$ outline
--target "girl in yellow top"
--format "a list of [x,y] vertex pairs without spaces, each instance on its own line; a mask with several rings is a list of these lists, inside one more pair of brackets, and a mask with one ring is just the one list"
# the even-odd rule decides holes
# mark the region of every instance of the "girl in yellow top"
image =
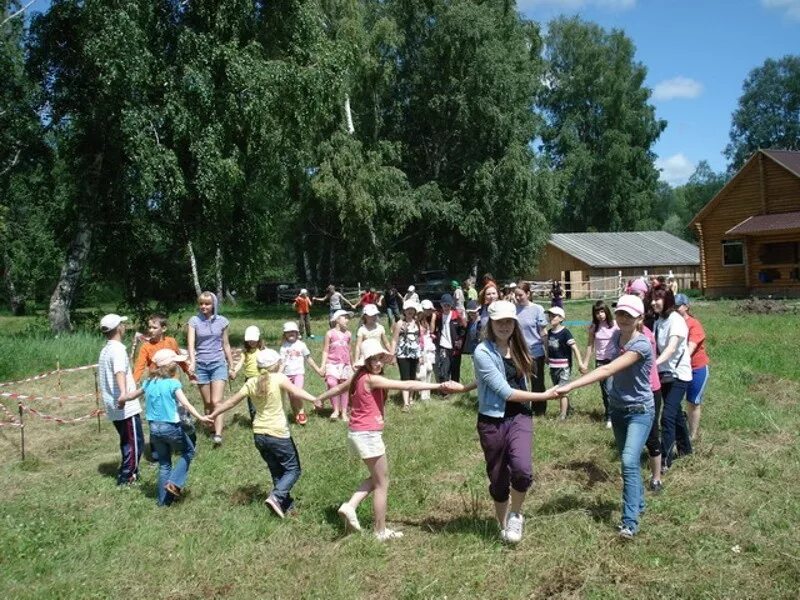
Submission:
[[[259,371],[256,362],[256,353],[266,347],[261,337],[258,326],[248,326],[245,331],[244,336],[244,346],[241,352],[240,358],[232,369],[231,378],[236,378],[240,370],[244,371],[245,380],[259,376]],[[252,422],[256,411],[250,398],[248,396],[248,409],[251,421]]]
[[236,394],[218,406],[210,416],[215,418],[236,405],[246,397],[253,402],[255,413],[252,424],[255,445],[268,467],[273,481],[273,489],[266,500],[266,504],[281,518],[293,507],[293,499],[290,492],[300,476],[301,470],[298,452],[290,433],[286,416],[283,407],[283,396],[287,393],[292,396],[313,402],[315,397],[291,383],[286,375],[278,372],[280,368],[280,355],[272,349],[264,349],[255,353],[259,373],[258,377],[250,378]]

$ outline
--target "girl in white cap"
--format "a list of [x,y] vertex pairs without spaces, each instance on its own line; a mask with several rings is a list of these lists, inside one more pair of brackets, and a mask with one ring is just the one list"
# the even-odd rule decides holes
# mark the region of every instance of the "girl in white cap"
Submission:
[[[283,372],[296,387],[304,388],[305,370],[305,362],[319,375],[324,379],[324,373],[311,357],[311,353],[306,344],[299,339],[299,329],[297,323],[290,321],[283,324],[283,340],[279,351],[281,356],[283,367]],[[307,417],[303,408],[302,403],[299,399],[291,398],[293,410],[295,414],[295,422],[300,425],[306,425]]]
[[[179,407],[181,407],[203,423],[212,424],[214,419],[200,414],[188,400],[181,386],[178,363],[188,359],[170,349],[161,349],[154,354],[153,359],[154,367],[140,389],[130,393],[127,399],[132,399],[144,395],[146,404],[146,417],[149,423],[150,436],[157,453],[159,468],[157,490],[157,502],[159,506],[169,505],[181,496],[186,483],[190,464],[195,452],[195,447],[182,428]],[[172,465],[172,454],[179,456],[176,465]]]
[[279,372],[281,365],[280,355],[271,348],[257,351],[256,356],[259,373],[258,377],[249,379],[239,391],[216,408],[210,417],[215,418],[236,405],[246,397],[252,400],[256,408],[256,414],[252,424],[255,445],[267,465],[273,480],[273,489],[264,503],[281,519],[292,508],[294,501],[291,495],[291,490],[299,478],[301,470],[298,452],[290,433],[286,416],[283,407],[283,396],[288,393],[292,397],[313,402],[315,397],[291,383],[287,376]]
[[409,285],[407,291],[407,292],[403,298],[404,302],[409,301],[413,302],[418,305],[420,301],[414,285]]
[[351,407],[348,436],[348,441],[353,451],[365,462],[370,474],[361,484],[348,501],[341,505],[338,512],[345,522],[346,528],[360,531],[361,527],[356,512],[357,507],[368,495],[373,494],[374,534],[379,541],[401,538],[402,532],[386,528],[386,520],[388,485],[388,464],[382,436],[384,425],[384,409],[387,390],[416,391],[445,389],[445,384],[422,383],[414,380],[400,381],[389,379],[382,375],[385,362],[391,358],[377,340],[366,340],[362,349],[364,363],[353,376],[318,397],[318,401],[343,393],[349,394]]
[[[252,325],[245,328],[244,339],[244,346],[241,351],[240,357],[232,369],[231,378],[235,379],[239,372],[243,370],[244,374],[245,380],[258,376],[259,371],[256,362],[256,355],[257,351],[265,348],[264,342],[261,338],[260,329],[256,326]],[[252,422],[255,413],[255,409],[251,401],[248,398],[248,411]]]
[[[324,374],[326,384],[329,390],[336,387],[342,382],[349,379],[352,374],[351,356],[350,347],[352,335],[348,328],[349,319],[352,313],[340,309],[331,316],[331,323],[332,327],[324,336],[322,359],[320,367]],[[347,422],[348,398],[346,393],[330,396],[333,407],[333,412],[330,417],[331,420],[341,419]]]
[[621,523],[618,527],[619,536],[624,539],[632,539],[639,529],[639,517],[645,506],[644,491],[640,466],[640,457],[651,430],[655,409],[650,380],[651,368],[656,359],[650,343],[642,331],[644,312],[642,299],[632,295],[622,295],[615,306],[615,316],[619,331],[615,332],[611,344],[615,357],[610,363],[601,366],[574,381],[559,387],[557,393],[563,396],[574,390],[612,377],[609,388],[609,413],[617,447],[621,457],[623,478],[622,515]]
[[388,352],[392,348],[387,337],[384,326],[378,322],[378,316],[380,312],[376,304],[366,304],[363,308],[363,312],[360,325],[356,334],[356,341],[353,358],[353,364],[359,364],[362,359],[361,352],[361,344],[368,339],[377,339]]

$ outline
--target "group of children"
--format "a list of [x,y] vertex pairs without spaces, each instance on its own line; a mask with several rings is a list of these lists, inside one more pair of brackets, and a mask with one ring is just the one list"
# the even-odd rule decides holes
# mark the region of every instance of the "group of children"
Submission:
[[[181,353],[175,340],[166,335],[166,318],[153,314],[148,321],[148,336],[131,371],[123,341],[126,317],[106,314],[100,325],[108,341],[100,355],[98,376],[107,414],[119,433],[122,458],[117,480],[122,487],[136,482],[143,444],[140,397],[145,399],[153,456],[159,465],[157,504],[168,505],[181,497],[196,446],[193,418],[215,428],[213,440],[217,446],[223,414],[247,397],[256,447],[272,473],[273,489],[265,503],[281,518],[294,507],[291,490],[300,475],[300,460],[283,407],[288,397],[297,424],[307,423],[303,402],[312,402],[318,410],[330,398],[333,409],[331,418],[348,422],[348,443],[369,469],[369,476],[338,510],[349,529],[360,530],[356,508],[370,493],[374,494],[376,536],[383,541],[403,535],[385,527],[388,470],[382,436],[386,390],[401,390],[406,411],[414,393],[479,391],[479,401],[492,390],[494,407],[484,421],[495,428],[504,414],[525,420],[533,414],[529,409],[497,412],[497,403],[506,401],[491,382],[496,376],[481,370],[481,364],[505,366],[509,389],[520,389],[518,403],[559,398],[562,419],[569,414],[568,392],[578,387],[600,380],[607,425],[613,430],[622,454],[625,480],[622,537],[634,536],[644,495],[635,486],[631,453],[640,440],[649,450],[658,408],[653,407],[653,372],[659,351],[643,326],[644,308],[640,298],[631,295],[621,298],[616,310],[619,326],[604,303],[594,305],[585,359],[564,323],[565,311],[556,305],[547,309],[549,330],[540,332],[553,385],[547,392],[526,392],[524,380],[536,374],[536,355],[523,331],[525,302],[491,301],[483,334],[477,303],[469,301],[461,312],[450,295],[442,296],[440,312],[429,302],[404,301],[402,318],[394,324],[390,341],[378,319],[379,311],[374,304],[365,305],[354,345],[349,328],[350,312],[340,309],[330,314],[330,329],[325,333],[321,365],[316,364],[294,321],[285,323],[279,352],[266,348],[257,326],[246,328],[244,348],[235,366],[227,342],[227,320],[217,314],[214,296],[204,292],[198,299],[199,313],[188,326],[201,332],[190,335],[188,356]],[[227,400],[207,402],[204,416],[188,402],[179,378],[181,369],[200,385],[223,371],[233,379],[243,372],[245,384]],[[522,539],[521,496],[514,496],[514,464],[504,466],[507,458],[486,456],[493,498],[503,497],[489,470],[508,468],[513,510],[497,505],[503,539],[512,542]],[[649,400],[641,403],[640,376],[607,377],[639,364],[645,355],[638,344],[625,362],[616,360],[639,335],[648,343],[647,367]],[[459,385],[453,357],[473,353],[488,343],[494,340],[483,363],[475,357],[476,381],[470,386]],[[325,380],[327,391],[316,397],[303,390],[306,364]],[[516,358],[492,358],[504,330],[492,320],[512,322],[515,341],[499,345]],[[194,343],[210,354],[217,352],[228,359],[227,364],[200,363]],[[401,381],[383,377],[383,366],[396,361]],[[573,358],[584,375],[576,381],[569,381]],[[652,489],[660,490],[659,467],[653,469]],[[589,375],[589,357],[593,354],[598,368]],[[546,320],[534,317],[533,328],[544,326]],[[647,413],[651,417],[636,420],[628,417]],[[621,400],[624,405],[623,421],[618,422]],[[636,435],[626,433],[636,421]],[[648,430],[642,438],[644,420],[648,421]],[[502,427],[499,441],[510,432]],[[439,383],[430,381],[434,371]]]

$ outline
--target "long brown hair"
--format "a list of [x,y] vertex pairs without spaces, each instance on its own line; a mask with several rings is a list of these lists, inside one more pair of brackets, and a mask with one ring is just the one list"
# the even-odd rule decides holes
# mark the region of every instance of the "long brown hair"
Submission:
[[[347,393],[351,396],[353,395],[355,391],[356,385],[362,374],[366,373],[367,375],[372,374],[369,368],[369,363],[374,360],[375,356],[373,356],[365,360],[364,364],[359,367],[356,371],[353,376]],[[379,375],[383,375],[383,368],[379,374]]]
[[[523,375],[533,372],[533,362],[521,330],[515,319],[515,326],[509,341],[511,359],[519,373]],[[493,321],[490,319],[487,326],[484,331],[485,338],[496,344],[496,337],[493,328]]]

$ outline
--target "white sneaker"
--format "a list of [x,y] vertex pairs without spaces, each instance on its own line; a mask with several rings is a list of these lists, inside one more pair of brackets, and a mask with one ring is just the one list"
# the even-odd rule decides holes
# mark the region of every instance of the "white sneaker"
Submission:
[[271,493],[264,502],[279,518],[284,519],[285,515],[280,503]]
[[395,539],[399,539],[404,536],[403,532],[387,528],[380,532],[375,532],[375,536],[378,540],[382,542]]
[[611,420],[607,420],[605,425],[606,429],[610,429],[612,428],[612,424]]
[[361,527],[355,510],[349,503],[343,503],[339,508],[337,512],[344,520],[346,529],[351,529],[355,531],[361,531]]
[[520,542],[522,538],[524,518],[520,513],[510,512],[507,519],[505,533],[505,538],[507,542],[514,544]]

